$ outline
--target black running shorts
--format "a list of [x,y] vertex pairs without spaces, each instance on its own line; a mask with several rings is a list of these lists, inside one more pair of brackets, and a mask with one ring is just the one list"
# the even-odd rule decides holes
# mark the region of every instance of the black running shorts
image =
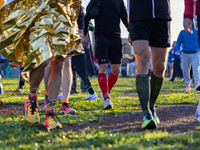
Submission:
[[170,21],[163,19],[148,19],[144,20],[141,20],[133,21],[129,23],[129,30],[131,38],[132,41],[139,40],[147,40],[149,41],[149,45],[153,47],[163,48],[170,47]]
[[121,64],[122,52],[122,40],[118,38],[111,38],[101,37],[97,37],[95,43],[95,56],[98,61],[98,64],[107,64],[108,62],[109,59],[111,63],[112,64]]

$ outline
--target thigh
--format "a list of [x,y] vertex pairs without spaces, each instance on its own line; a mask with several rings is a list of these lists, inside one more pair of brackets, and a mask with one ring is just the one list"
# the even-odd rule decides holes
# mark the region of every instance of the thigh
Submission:
[[149,68],[150,59],[150,55],[149,42],[146,40],[135,40],[137,41],[133,41],[132,43],[135,55],[136,60],[137,72],[139,75],[144,74],[148,74]]

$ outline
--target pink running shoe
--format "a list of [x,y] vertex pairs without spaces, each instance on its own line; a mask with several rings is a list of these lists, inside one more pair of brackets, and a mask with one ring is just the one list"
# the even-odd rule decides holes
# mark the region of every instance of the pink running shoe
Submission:
[[186,91],[189,91],[190,89],[190,85],[187,85],[186,87]]
[[64,115],[68,114],[75,115],[76,114],[76,110],[69,107],[70,106],[66,103],[64,104],[62,104],[60,114],[64,114]]
[[196,91],[199,86],[199,84],[197,82],[194,87],[194,91]]

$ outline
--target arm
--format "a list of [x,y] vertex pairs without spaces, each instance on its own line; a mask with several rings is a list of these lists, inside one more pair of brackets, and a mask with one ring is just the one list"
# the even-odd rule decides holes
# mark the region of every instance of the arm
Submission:
[[193,12],[193,0],[183,0],[185,1],[185,5],[184,18],[183,22],[184,30],[189,33],[192,33],[192,26]]
[[184,18],[185,17],[190,18],[192,21],[193,17],[193,12],[194,14],[193,7],[193,0],[184,0],[185,4]]
[[175,49],[174,47],[174,52],[176,55],[178,51],[180,55],[180,50],[182,42],[183,34],[182,30],[179,34],[176,44]]
[[123,1],[124,0],[122,0],[120,6],[120,17],[123,23],[127,29],[128,31],[128,19],[125,5]]
[[90,41],[88,36],[87,36],[89,28],[90,20],[90,18],[89,13],[92,8],[96,5],[97,1],[98,0],[91,0],[88,5],[86,9],[86,14],[84,20],[84,36],[82,38],[82,45],[86,48],[88,49],[88,42]]

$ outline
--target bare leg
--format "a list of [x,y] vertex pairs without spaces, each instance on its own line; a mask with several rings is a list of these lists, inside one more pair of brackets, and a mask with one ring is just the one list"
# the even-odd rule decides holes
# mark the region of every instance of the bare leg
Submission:
[[62,87],[63,99],[67,99],[68,100],[71,88],[72,82],[72,76],[71,61],[71,57],[69,57],[65,59],[63,71],[63,76]]
[[59,60],[55,57],[53,56],[51,59],[51,71],[49,79],[48,90],[50,100],[51,99],[57,99],[60,89],[61,85],[62,75],[63,62]]
[[38,110],[37,95],[37,90],[44,76],[45,69],[46,65],[47,67],[48,61],[45,61],[39,66],[35,69],[30,72],[30,92],[29,97],[25,102],[24,104],[25,108],[25,116],[26,120],[33,124],[41,122],[40,121]]
[[160,78],[164,77],[165,71],[166,69],[168,56],[168,52],[167,48],[161,48],[151,47],[152,55],[153,71],[154,75]]
[[49,77],[51,72],[51,62],[49,59],[48,64],[45,69],[44,80],[45,91],[48,92],[47,90],[48,88]]
[[150,113],[149,104],[149,93],[150,95],[149,86],[149,79],[148,75],[150,60],[150,55],[149,42],[145,40],[137,40],[132,42],[134,49],[136,61],[137,71],[136,82],[136,86],[138,94],[142,108],[144,117],[147,113]]
[[39,66],[35,69],[30,72],[30,87],[38,88],[44,76],[45,71],[45,67],[47,66],[49,61],[48,60],[44,62]]

